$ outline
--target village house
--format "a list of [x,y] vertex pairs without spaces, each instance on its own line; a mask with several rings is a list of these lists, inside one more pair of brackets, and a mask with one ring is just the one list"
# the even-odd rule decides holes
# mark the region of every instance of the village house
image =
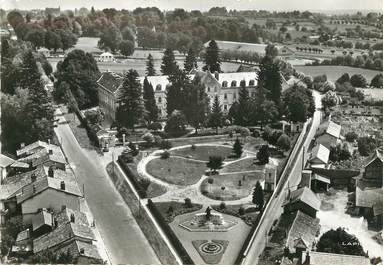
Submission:
[[335,146],[340,142],[341,136],[341,126],[337,124],[330,120],[323,122],[319,127],[316,134],[316,144],[320,144],[324,146],[329,150],[331,146]]
[[108,52],[103,52],[105,53],[100,54],[100,57],[99,55],[98,61],[103,62],[114,62],[115,60],[114,55],[112,53]]
[[348,255],[329,253],[312,251],[302,252],[302,256],[301,261],[303,262],[298,264],[305,265],[359,265],[369,265],[371,264],[369,259],[363,256]]
[[284,209],[284,213],[289,213],[294,212],[299,210],[300,211],[314,218],[316,217],[316,214],[320,207],[320,201],[315,194],[310,189],[306,187],[303,187],[296,190],[289,192],[288,196],[284,204],[283,205]]
[[10,167],[15,161],[15,160],[9,157],[2,154],[0,154],[0,184],[2,183],[3,179],[5,179],[7,175],[7,172],[9,172]]
[[265,166],[264,173],[265,179],[264,186],[264,190],[266,191],[273,192],[275,188],[277,181],[277,171],[275,166],[274,165],[266,164]]
[[331,182],[330,178],[328,177],[314,172],[310,169],[304,169],[303,171],[302,169],[301,181],[299,185],[299,188],[303,187],[307,187],[309,188],[316,193],[317,192],[326,192],[328,189]]
[[383,153],[381,149],[376,149],[375,153],[361,171],[360,175],[356,179],[355,206],[358,214],[365,217],[367,220],[369,229],[375,230],[379,230],[383,229]]
[[313,168],[327,168],[329,160],[330,150],[326,147],[323,145],[319,143],[313,148],[309,159],[309,166]]

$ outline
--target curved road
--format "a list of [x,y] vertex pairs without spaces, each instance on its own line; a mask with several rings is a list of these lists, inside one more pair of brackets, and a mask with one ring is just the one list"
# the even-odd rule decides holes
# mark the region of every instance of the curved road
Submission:
[[[267,235],[273,223],[273,221],[279,218],[282,212],[282,205],[287,195],[288,186],[292,188],[293,191],[300,182],[303,161],[307,161],[307,156],[306,152],[304,159],[302,159],[303,150],[299,149],[292,155],[296,158],[292,160],[292,168],[284,183],[278,183],[276,190],[277,196],[273,195],[271,200],[265,209],[264,216],[261,220],[255,233],[254,239],[248,248],[246,256],[243,260],[242,265],[251,265],[258,264],[260,254],[262,253],[267,241]],[[321,96],[317,91],[313,91],[313,94],[315,102],[316,110],[312,119],[313,123],[307,135],[306,139],[303,139],[304,150],[307,150],[313,138],[320,123],[321,117]]]
[[60,110],[55,111],[59,120],[59,124],[55,131],[62,145],[65,154],[76,175],[80,187],[85,187],[85,198],[94,217],[96,225],[102,237],[112,264],[160,264],[158,258],[137,224],[129,208],[111,182],[101,161],[92,161],[84,153],[73,134],[68,124],[60,124],[60,122],[65,122],[65,118],[60,114]]

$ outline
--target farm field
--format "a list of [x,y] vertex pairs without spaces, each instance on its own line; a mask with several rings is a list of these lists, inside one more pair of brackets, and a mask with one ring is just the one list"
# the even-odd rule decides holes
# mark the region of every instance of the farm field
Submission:
[[370,83],[371,79],[377,74],[382,72],[377,70],[373,70],[343,66],[295,66],[295,69],[298,71],[308,75],[315,76],[325,74],[327,75],[328,80],[335,81],[343,74],[348,72],[350,76],[354,74],[361,74],[366,78],[368,83]]

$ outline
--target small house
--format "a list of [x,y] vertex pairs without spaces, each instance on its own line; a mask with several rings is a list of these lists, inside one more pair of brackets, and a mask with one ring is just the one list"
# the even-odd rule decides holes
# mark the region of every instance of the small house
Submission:
[[309,188],[305,187],[304,187],[293,191],[289,192],[288,196],[284,204],[283,205],[284,209],[284,213],[289,213],[294,212],[299,210],[300,211],[314,218],[316,217],[316,213],[320,208],[320,201],[314,193]]
[[8,170],[9,172],[10,167],[15,161],[15,160],[9,157],[2,154],[0,154],[0,184],[1,184],[3,180],[7,175]]
[[329,149],[330,149],[331,146],[336,146],[339,141],[340,141],[341,135],[341,125],[339,125],[330,120],[321,124],[318,129],[316,136],[316,144],[320,144],[324,146]]
[[105,52],[100,55],[98,60],[101,62],[114,62],[115,60],[114,55],[112,53],[108,52]]
[[327,167],[329,160],[330,150],[325,146],[321,144],[317,144],[312,150],[309,160],[310,167],[315,168],[327,168]]

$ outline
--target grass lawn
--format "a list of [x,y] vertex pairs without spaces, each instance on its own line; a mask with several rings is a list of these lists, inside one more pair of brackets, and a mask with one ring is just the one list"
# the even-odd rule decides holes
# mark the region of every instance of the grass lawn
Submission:
[[325,65],[327,66],[295,66],[295,69],[300,72],[302,72],[308,75],[315,76],[326,74],[328,79],[334,82],[342,75],[345,73],[349,73],[350,76],[354,74],[362,74],[366,79],[369,84],[371,80],[376,74],[381,73],[381,72],[376,70],[372,70],[345,66],[329,66]]
[[[203,206],[200,204],[196,204],[192,203],[192,207],[186,207],[185,203],[175,202],[156,202],[155,204],[157,208],[161,213],[164,218],[165,218],[166,222],[171,223],[174,219],[176,216],[196,211],[200,210]],[[169,212],[169,209],[170,205],[173,208],[173,212]]]
[[232,148],[231,146],[225,147],[227,146],[200,146],[196,145],[196,149],[192,151],[191,147],[187,147],[180,149],[173,150],[172,149],[171,154],[198,160],[208,161],[209,160],[209,156],[218,155],[219,155],[225,158],[229,157],[232,153]]
[[[220,205],[212,205],[212,208],[217,211],[226,214],[241,218],[244,222],[250,226],[253,224],[259,214],[259,211],[256,211],[255,206],[256,205],[250,204],[245,204],[243,205],[226,205],[224,209],[220,209]],[[239,211],[239,210],[242,206],[245,210],[245,214],[240,216]]]
[[196,248],[201,257],[204,261],[205,263],[210,264],[217,264],[221,261],[223,254],[224,254],[229,243],[229,241],[225,240],[212,240],[213,243],[216,243],[222,246],[223,249],[218,253],[216,254],[205,253],[200,250],[200,246],[208,242],[208,240],[194,240],[196,241],[192,241],[193,246]]
[[[254,172],[252,173],[240,173],[224,175],[214,175],[209,177],[209,179],[213,179],[213,183],[209,184],[207,179],[204,180],[201,185],[201,192],[206,196],[213,199],[220,200],[235,200],[243,198],[249,196],[251,192],[257,181],[263,179],[263,173]],[[241,186],[238,185],[241,180]]]
[[95,148],[88,136],[87,133],[86,129],[81,125],[81,123],[75,114],[71,113],[66,113],[68,114],[64,114],[64,116],[70,127],[76,139],[82,148],[93,149]]
[[205,163],[183,159],[181,158],[171,157],[167,159],[156,158],[150,161],[147,165],[147,169],[148,173],[157,178],[172,184],[181,185],[188,185],[195,184],[202,176],[207,168],[206,167]]
[[229,164],[222,169],[221,170],[220,172],[222,173],[231,172],[250,171],[255,170],[263,170],[265,166],[266,165],[258,165],[254,163],[256,159],[257,158],[251,157],[250,158],[246,158]]

